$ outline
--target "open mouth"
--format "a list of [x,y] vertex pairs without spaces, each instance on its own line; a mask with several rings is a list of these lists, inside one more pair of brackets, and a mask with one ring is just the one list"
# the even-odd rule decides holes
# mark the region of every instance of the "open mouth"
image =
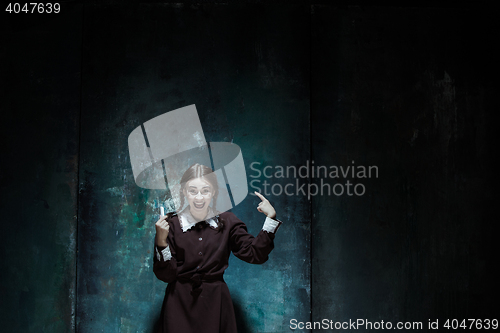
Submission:
[[200,209],[204,208],[205,204],[205,202],[198,203],[194,202],[193,203],[194,207],[198,209]]

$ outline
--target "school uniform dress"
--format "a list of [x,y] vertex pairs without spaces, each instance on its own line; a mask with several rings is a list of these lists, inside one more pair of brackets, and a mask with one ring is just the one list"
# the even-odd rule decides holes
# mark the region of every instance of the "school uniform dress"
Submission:
[[[256,237],[248,233],[246,225],[231,212],[225,212],[204,221],[198,222],[190,215],[189,206],[180,213],[171,217],[169,221],[170,228],[167,240],[167,247],[159,247],[155,245],[155,250],[153,270],[157,278],[168,283],[161,312],[159,332],[164,333],[237,333],[235,315],[229,290],[223,278],[224,271],[228,266],[229,257],[231,252],[240,259],[252,264],[261,264],[267,261],[268,256],[274,247],[273,241],[277,230],[283,222],[266,217],[263,228]],[[219,231],[216,221],[222,217],[225,226]]]

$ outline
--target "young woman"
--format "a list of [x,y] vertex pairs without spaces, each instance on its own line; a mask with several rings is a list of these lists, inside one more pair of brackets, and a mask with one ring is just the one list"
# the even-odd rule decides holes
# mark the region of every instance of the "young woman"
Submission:
[[254,193],[262,200],[256,209],[267,216],[262,229],[256,237],[248,233],[246,225],[231,212],[217,213],[216,208],[218,193],[217,179],[211,168],[196,163],[186,170],[181,180],[181,208],[187,199],[188,206],[178,214],[170,213],[161,217],[156,223],[155,252],[153,270],[157,278],[168,283],[161,312],[160,325],[160,333],[237,333],[234,310],[228,287],[224,281],[223,274],[228,265],[230,252],[243,261],[254,264],[261,264],[267,261],[268,257],[274,246],[273,241],[277,230],[282,222],[276,219],[276,211],[266,198],[258,193]]

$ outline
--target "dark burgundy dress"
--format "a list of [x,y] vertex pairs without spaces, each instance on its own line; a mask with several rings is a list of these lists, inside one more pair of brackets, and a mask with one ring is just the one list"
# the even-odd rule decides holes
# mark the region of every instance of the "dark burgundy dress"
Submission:
[[266,218],[265,228],[255,237],[248,233],[246,225],[231,212],[227,212],[217,215],[225,221],[224,228],[220,231],[215,227],[216,217],[209,222],[203,221],[197,223],[188,230],[182,228],[178,214],[169,219],[170,229],[167,240],[168,248],[155,247],[154,263],[153,270],[157,278],[168,283],[161,313],[159,333],[237,333],[234,310],[228,287],[223,279],[223,274],[228,265],[230,252],[243,261],[254,264],[261,264],[267,261],[268,257],[274,246],[273,240],[276,231],[282,222]]

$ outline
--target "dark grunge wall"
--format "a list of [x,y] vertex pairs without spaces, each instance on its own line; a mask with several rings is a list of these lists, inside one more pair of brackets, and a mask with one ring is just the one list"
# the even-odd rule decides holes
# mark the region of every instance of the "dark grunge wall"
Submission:
[[[149,4],[119,5],[67,3],[58,14],[2,14],[0,69],[2,128],[0,270],[1,322],[5,332],[154,332],[166,285],[153,276],[151,252],[160,193],[135,186],[127,146],[128,133],[145,121],[179,107],[196,104],[207,141],[231,141],[241,146],[249,180],[267,180],[250,167],[302,166],[307,163],[326,166],[377,166],[378,178],[325,179],[330,183],[363,183],[364,195],[289,195],[272,193],[268,195],[284,224],[277,234],[275,249],[266,265],[253,266],[232,258],[225,277],[233,297],[240,332],[306,332],[311,330],[290,327],[290,320],[306,321],[364,319],[374,322],[422,321],[426,332],[428,320],[496,318],[497,286],[493,147],[497,136],[494,117],[498,80],[493,72],[498,31],[494,22],[498,13],[488,8],[407,8],[297,4],[202,4]],[[258,200],[251,196],[233,210],[256,235],[264,221],[255,208]],[[270,182],[284,187],[298,179],[274,177]],[[306,187],[320,184],[321,178],[299,178]]]

